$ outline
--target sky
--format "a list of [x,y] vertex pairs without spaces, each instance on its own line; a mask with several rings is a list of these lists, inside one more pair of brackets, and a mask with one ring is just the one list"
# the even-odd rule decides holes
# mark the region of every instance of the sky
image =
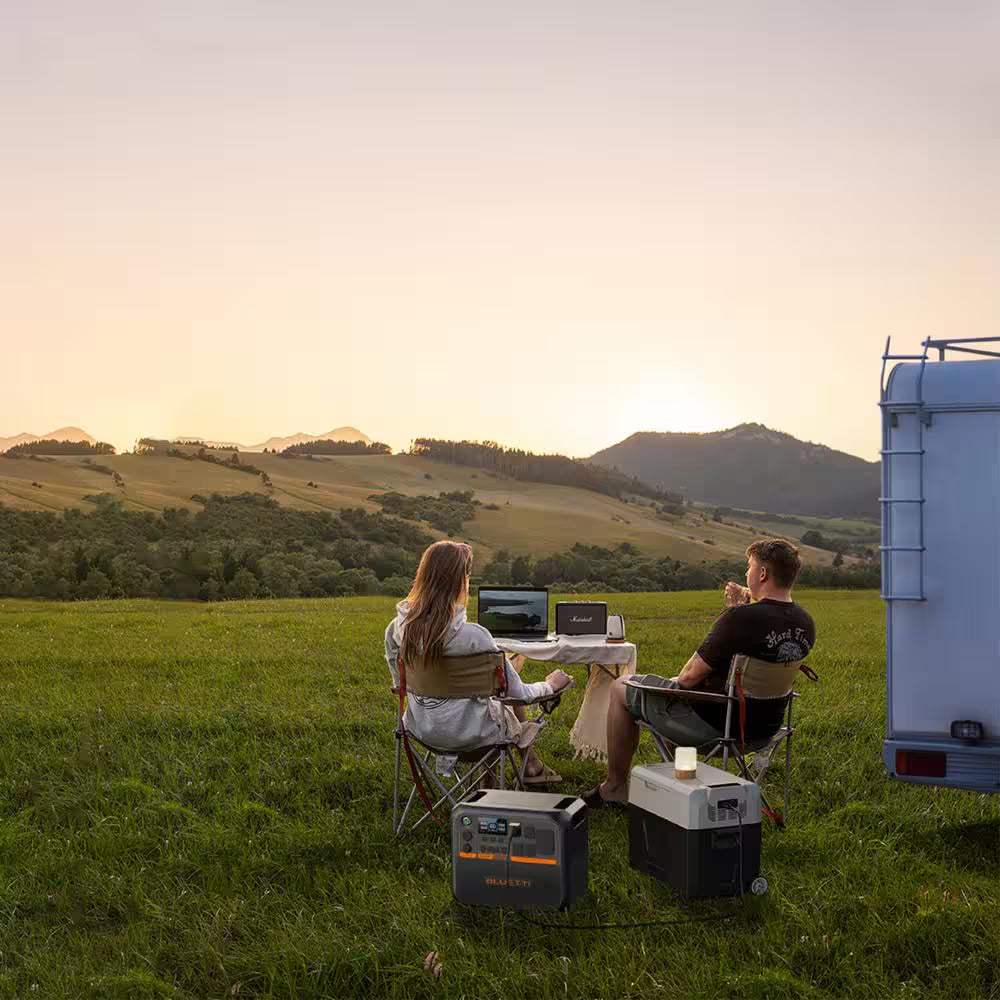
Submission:
[[993,2],[696,2],[692,0],[400,2],[7,0],[0,8],[0,107],[4,152],[0,183],[0,436],[76,424],[124,449],[141,436],[197,435],[252,444],[275,434],[318,433],[347,423],[399,449],[418,436],[477,439],[584,457],[639,430],[708,431],[751,420],[872,459],[877,456],[879,359],[887,336],[907,352],[926,336],[1000,336],[1000,6]]

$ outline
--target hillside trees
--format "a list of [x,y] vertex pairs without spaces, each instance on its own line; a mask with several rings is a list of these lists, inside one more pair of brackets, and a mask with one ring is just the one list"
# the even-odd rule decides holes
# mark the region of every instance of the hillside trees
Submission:
[[211,496],[197,514],[185,509],[167,509],[162,514],[127,512],[115,497],[102,495],[95,511],[68,510],[62,514],[14,511],[0,506],[0,596],[61,598],[162,597],[199,600],[259,596],[340,596],[359,593],[405,594],[420,555],[431,538],[415,525],[378,513],[349,509],[338,513],[287,510],[271,499],[252,493],[234,497]]
[[11,458],[28,457],[33,455],[48,456],[73,455],[115,455],[115,449],[112,445],[105,442],[97,442],[93,444],[85,441],[58,441],[51,438],[23,443],[12,447],[1,453],[6,457]]
[[418,437],[411,446],[411,454],[453,464],[488,470],[496,474],[519,480],[577,487],[620,498],[630,493],[641,495],[656,500],[680,502],[680,496],[650,486],[637,479],[614,470],[556,454],[540,455],[518,449],[505,447],[493,442],[450,441]]
[[423,520],[435,529],[453,536],[461,531],[464,522],[473,518],[475,514],[475,508],[481,502],[473,499],[474,493],[470,491],[441,492],[437,497],[427,495],[408,496],[395,492],[369,495],[368,499],[380,505],[386,513],[412,520]]
[[284,449],[279,455],[288,458],[309,455],[388,455],[393,452],[389,446],[381,442],[349,441],[322,439],[315,441],[292,445]]
[[[118,498],[104,493],[92,512],[70,509],[62,513],[11,510],[0,505],[0,596],[81,599],[132,597],[208,600],[256,597],[312,597],[363,594],[406,595],[421,553],[432,538],[411,521],[355,508],[333,512],[292,510],[258,494],[207,497],[202,510],[168,509],[160,513],[126,511]],[[476,567],[477,583],[535,585],[566,592],[663,591],[718,587],[725,579],[742,577],[743,562],[719,561],[694,565],[644,553],[627,542],[612,548],[579,544],[564,552],[533,555],[499,550],[493,559]],[[802,586],[875,587],[879,582],[878,560],[873,558],[820,567],[804,566],[800,579]],[[448,502],[469,503],[465,494]]]

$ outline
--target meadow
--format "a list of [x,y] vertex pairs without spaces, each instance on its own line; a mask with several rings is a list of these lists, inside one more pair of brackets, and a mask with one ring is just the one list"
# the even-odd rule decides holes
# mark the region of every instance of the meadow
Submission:
[[[467,909],[452,900],[447,834],[431,826],[398,843],[389,830],[394,713],[382,651],[382,633],[394,603],[386,598],[196,604],[130,601],[65,604],[2,600],[0,608],[0,997],[146,998],[525,997],[1000,998],[1000,911],[996,900],[1000,845],[1000,798],[888,782],[880,761],[884,706],[882,604],[869,592],[805,591],[798,596],[816,617],[819,641],[811,660],[821,681],[801,684],[789,827],[764,831],[763,868],[772,888],[761,898],[686,903],[627,865],[627,821],[616,813],[591,815],[590,894],[568,913],[545,917],[552,924],[696,919],[677,925],[591,932],[541,926],[513,913]],[[720,607],[719,594],[689,593],[608,595],[639,647],[639,669],[673,671],[687,657]],[[567,737],[581,698],[579,687],[567,696],[540,749],[573,792],[593,785],[602,772],[594,762],[573,760]],[[433,949],[441,954],[442,978],[425,973],[422,960]],[[529,679],[543,676],[541,665],[527,665]],[[645,739],[639,756],[654,759]]]

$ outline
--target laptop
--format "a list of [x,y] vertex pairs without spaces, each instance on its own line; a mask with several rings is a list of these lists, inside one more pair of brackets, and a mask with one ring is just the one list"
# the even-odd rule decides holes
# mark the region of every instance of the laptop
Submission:
[[545,641],[548,636],[548,590],[544,588],[516,587],[480,587],[478,593],[478,623],[490,631],[494,637],[522,641]]

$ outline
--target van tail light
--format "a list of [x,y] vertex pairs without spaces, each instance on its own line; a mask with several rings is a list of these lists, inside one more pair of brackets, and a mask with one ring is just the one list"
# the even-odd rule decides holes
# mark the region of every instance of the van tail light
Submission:
[[947,770],[947,758],[945,752],[906,750],[896,750],[896,771],[898,775],[933,778],[942,778],[946,776]]

